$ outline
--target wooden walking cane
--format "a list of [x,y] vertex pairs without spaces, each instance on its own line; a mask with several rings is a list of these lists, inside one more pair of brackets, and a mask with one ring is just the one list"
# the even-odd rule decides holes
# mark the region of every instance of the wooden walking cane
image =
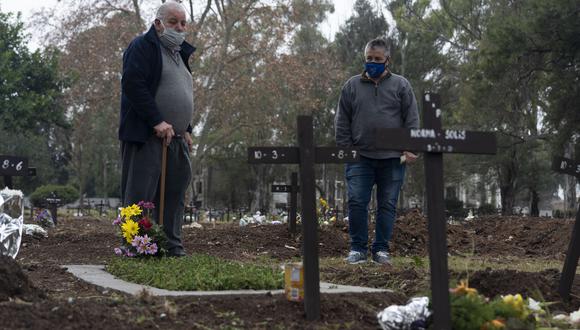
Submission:
[[167,168],[167,149],[168,147],[165,142],[165,138],[162,141],[162,157],[161,170],[160,187],[160,191],[159,214],[159,226],[163,225],[164,214],[165,192],[166,166]]

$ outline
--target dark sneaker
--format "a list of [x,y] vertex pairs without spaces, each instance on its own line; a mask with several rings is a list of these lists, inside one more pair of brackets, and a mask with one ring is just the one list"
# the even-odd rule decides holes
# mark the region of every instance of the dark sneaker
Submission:
[[385,251],[379,251],[375,253],[374,253],[372,257],[373,262],[385,265],[391,265],[389,253]]
[[366,254],[356,251],[350,251],[348,256],[345,260],[350,264],[357,264],[366,262],[367,260]]

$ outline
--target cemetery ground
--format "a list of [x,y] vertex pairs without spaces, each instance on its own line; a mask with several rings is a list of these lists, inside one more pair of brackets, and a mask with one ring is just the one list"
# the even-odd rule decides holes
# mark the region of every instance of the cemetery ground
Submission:
[[[338,222],[319,228],[320,279],[324,282],[390,289],[394,292],[375,293],[321,294],[321,320],[312,322],[305,321],[303,303],[288,302],[284,295],[215,296],[211,297],[155,297],[143,293],[135,296],[92,285],[77,278],[60,266],[68,264],[107,264],[115,257],[112,249],[120,243],[110,218],[96,217],[77,218],[61,216],[57,227],[49,230],[48,238],[25,237],[15,263],[3,256],[0,260],[0,274],[7,274],[0,284],[0,328],[48,329],[57,326],[69,329],[137,329],[228,329],[247,328],[270,329],[308,328],[325,329],[378,329],[377,313],[392,304],[404,304],[413,296],[430,294],[427,242],[427,224],[424,216],[415,211],[398,216],[392,244],[393,266],[384,267],[370,262],[358,265],[348,265],[342,260],[348,251],[348,230],[346,224]],[[563,303],[557,294],[558,282],[574,220],[491,216],[447,226],[451,287],[464,278],[469,279],[469,285],[488,297],[518,293],[544,302],[555,302],[547,308],[551,313],[576,311],[580,305],[580,278],[576,276],[569,303]],[[245,263],[267,265],[280,265],[286,262],[300,260],[301,234],[291,235],[285,225],[249,225],[241,228],[235,223],[202,223],[203,228],[184,228],[184,240],[187,253],[204,254]]]

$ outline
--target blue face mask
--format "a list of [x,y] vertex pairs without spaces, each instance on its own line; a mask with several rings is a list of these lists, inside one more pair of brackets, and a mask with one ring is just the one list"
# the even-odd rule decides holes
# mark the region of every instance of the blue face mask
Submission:
[[366,62],[368,63],[365,63],[365,70],[368,76],[372,78],[376,78],[380,77],[385,70],[386,68],[386,63],[385,63]]

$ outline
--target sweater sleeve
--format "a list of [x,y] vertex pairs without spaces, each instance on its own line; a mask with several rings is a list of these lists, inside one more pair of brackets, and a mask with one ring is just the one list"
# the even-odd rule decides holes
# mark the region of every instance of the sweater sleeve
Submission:
[[335,118],[335,138],[337,146],[342,147],[350,147],[353,145],[352,136],[351,126],[352,118],[352,104],[350,94],[348,90],[348,83],[343,86],[337,108]]
[[401,113],[403,121],[403,128],[409,128],[414,129],[419,128],[419,117],[417,103],[413,90],[409,82],[405,80],[405,83],[401,92]]
[[153,127],[163,121],[162,115],[156,105],[155,98],[151,91],[147,83],[152,75],[152,59],[147,55],[152,52],[146,49],[148,45],[144,39],[140,38],[133,41],[126,50],[123,57],[122,90],[131,103],[131,109],[150,126]]

